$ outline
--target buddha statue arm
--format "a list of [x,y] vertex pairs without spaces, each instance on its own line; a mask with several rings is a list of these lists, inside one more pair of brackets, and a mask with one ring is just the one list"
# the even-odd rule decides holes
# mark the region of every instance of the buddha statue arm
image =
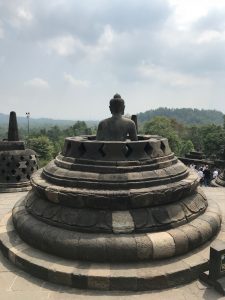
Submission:
[[98,126],[96,138],[96,140],[104,140],[103,131],[103,127],[102,129],[103,126],[101,121]]

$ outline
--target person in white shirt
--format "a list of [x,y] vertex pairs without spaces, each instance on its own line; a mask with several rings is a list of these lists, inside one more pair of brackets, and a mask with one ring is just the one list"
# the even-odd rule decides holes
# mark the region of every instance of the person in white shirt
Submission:
[[216,179],[218,176],[218,170],[216,168],[213,172],[213,179]]

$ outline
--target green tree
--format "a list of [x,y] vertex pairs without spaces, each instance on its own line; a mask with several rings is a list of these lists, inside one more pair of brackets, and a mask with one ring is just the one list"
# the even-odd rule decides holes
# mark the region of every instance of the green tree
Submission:
[[222,126],[219,126],[212,124],[209,125],[201,127],[201,133],[203,141],[204,152],[208,157],[213,156],[220,158],[224,150],[225,146],[225,131]]
[[175,127],[177,127],[177,123],[174,119],[170,119],[166,117],[156,116],[158,117],[154,117],[151,121],[145,122],[143,128],[143,132],[146,134],[159,135],[167,138],[169,142],[170,146],[172,150],[176,155],[180,155],[181,143],[182,143],[181,139],[176,131]]
[[69,136],[87,135],[93,134],[92,133],[91,128],[87,127],[86,123],[83,121],[77,121],[74,125],[65,130],[66,135]]
[[29,139],[29,147],[34,150],[37,154],[39,158],[40,162],[39,162],[41,167],[42,166],[47,163],[47,162],[53,158],[54,147],[48,137],[44,136],[41,136],[37,137],[33,137]]
[[182,156],[183,156],[188,153],[191,153],[189,152],[194,150],[194,146],[191,140],[182,140],[180,151],[179,155]]
[[199,151],[202,151],[204,147],[203,138],[202,126],[191,126],[186,128],[186,133],[184,138],[187,140],[191,140],[194,146],[194,150],[195,149]]

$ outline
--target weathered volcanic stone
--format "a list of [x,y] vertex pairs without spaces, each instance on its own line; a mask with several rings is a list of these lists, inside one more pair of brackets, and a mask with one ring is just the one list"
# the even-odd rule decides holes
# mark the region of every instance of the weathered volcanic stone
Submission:
[[19,141],[18,127],[17,124],[16,113],[11,111],[10,116],[8,134],[8,140],[0,141],[0,192],[10,192],[25,191],[30,189],[30,179],[32,174],[38,169],[36,153],[32,150],[28,149],[25,149],[25,145],[23,141]]
[[[12,212],[12,220],[16,234],[23,240],[22,245],[27,245],[28,249],[15,254],[9,240],[4,241],[4,231],[0,247],[9,251],[24,269],[54,282],[71,285],[75,287],[108,290],[142,290],[167,287],[190,281],[198,276],[199,272],[208,268],[204,259],[192,265],[184,262],[180,257],[193,250],[197,252],[199,247],[214,237],[220,229],[221,217],[218,208],[211,202],[209,206],[206,197],[198,186],[198,175],[190,170],[174,156],[166,139],[159,136],[140,135],[131,141],[126,139],[114,141],[105,139],[99,140],[94,136],[69,137],[65,139],[63,151],[52,162],[32,176],[31,182],[33,190],[15,206]],[[45,268],[39,258],[43,253],[50,257]],[[49,263],[53,256],[56,260],[52,267]],[[34,257],[29,261],[29,255]]]

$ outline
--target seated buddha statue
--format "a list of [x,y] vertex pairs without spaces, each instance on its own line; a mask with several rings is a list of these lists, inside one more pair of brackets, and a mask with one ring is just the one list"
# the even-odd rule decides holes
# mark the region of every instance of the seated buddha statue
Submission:
[[135,123],[131,120],[123,117],[124,113],[125,105],[124,101],[119,94],[116,94],[110,101],[110,106],[109,106],[112,116],[112,117],[103,120],[99,123],[97,133],[96,139],[98,140],[107,141],[125,141],[128,139],[135,141],[137,140],[137,132]]

